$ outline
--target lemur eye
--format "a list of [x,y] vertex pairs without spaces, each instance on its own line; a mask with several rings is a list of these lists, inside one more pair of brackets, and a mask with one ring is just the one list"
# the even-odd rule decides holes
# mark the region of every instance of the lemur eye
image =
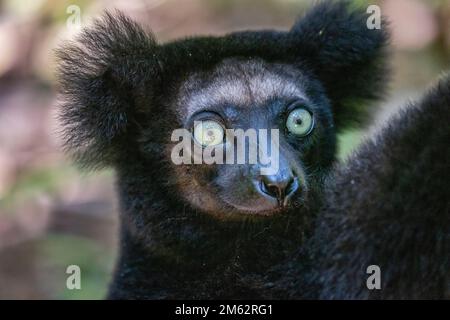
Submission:
[[222,126],[218,122],[210,120],[203,121],[196,121],[194,125],[193,135],[196,142],[200,144],[204,147],[217,145],[223,142],[224,138],[224,130]]
[[311,133],[314,127],[314,118],[310,112],[303,108],[297,108],[290,112],[286,121],[286,126],[289,131],[293,134],[298,136],[303,137]]

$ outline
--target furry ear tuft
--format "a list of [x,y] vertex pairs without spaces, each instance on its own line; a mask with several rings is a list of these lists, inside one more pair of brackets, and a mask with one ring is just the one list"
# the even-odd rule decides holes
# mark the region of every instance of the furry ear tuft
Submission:
[[380,29],[369,29],[366,22],[370,16],[365,10],[352,7],[348,1],[330,2],[320,3],[307,12],[305,16],[297,21],[290,31],[295,40],[299,58],[307,63],[325,87],[334,109],[335,121],[338,129],[358,123],[365,118],[367,108],[363,107],[366,103],[379,98],[384,94],[389,69],[386,63],[387,52],[386,48],[389,38],[386,21],[382,20]]
[[57,72],[60,91],[59,119],[62,124],[62,135],[65,145],[65,149],[84,166],[93,167],[99,167],[110,164],[116,160],[117,150],[129,131],[129,124],[136,112],[134,103],[137,93],[137,88],[144,85],[150,81],[154,82],[158,75],[158,66],[156,54],[157,45],[152,36],[147,34],[136,24],[119,12],[113,14],[106,12],[102,18],[95,21],[92,27],[84,29],[74,42],[68,42],[57,50],[58,66]]

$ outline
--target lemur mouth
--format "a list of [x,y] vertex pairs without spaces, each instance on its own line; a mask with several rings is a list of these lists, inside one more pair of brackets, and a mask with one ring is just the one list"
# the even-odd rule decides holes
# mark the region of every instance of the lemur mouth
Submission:
[[270,202],[264,199],[263,198],[261,204],[248,205],[238,204],[227,201],[225,202],[234,209],[230,211],[231,215],[236,216],[243,216],[247,217],[251,216],[260,217],[267,217],[279,215],[286,214],[291,210],[295,208],[297,209],[301,207],[302,200],[289,198],[291,199],[286,200],[281,203],[275,199],[270,199]]
[[294,179],[283,187],[266,184],[262,181],[254,181],[253,193],[246,196],[241,194],[237,197],[224,196],[225,193],[219,193],[222,202],[229,207],[223,212],[228,216],[245,217],[256,216],[266,217],[286,214],[294,209],[297,211],[303,207],[307,207],[307,189],[306,185],[301,183],[298,179]]

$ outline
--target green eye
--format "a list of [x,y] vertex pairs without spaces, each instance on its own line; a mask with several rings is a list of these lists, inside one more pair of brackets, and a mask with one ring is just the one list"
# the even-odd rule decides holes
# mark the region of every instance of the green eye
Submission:
[[224,136],[224,130],[222,126],[218,122],[210,120],[203,121],[195,122],[193,133],[194,138],[196,142],[200,144],[204,147],[217,145],[223,142]]
[[301,108],[297,108],[290,112],[287,119],[286,124],[287,129],[293,134],[298,136],[302,136],[302,137],[307,135],[311,132],[314,127],[314,119],[311,113],[305,109]]

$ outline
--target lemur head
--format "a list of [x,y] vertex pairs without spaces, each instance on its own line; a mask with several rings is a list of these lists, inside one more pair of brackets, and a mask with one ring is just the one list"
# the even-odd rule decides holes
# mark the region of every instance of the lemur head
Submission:
[[[224,59],[206,71],[196,71],[188,74],[181,82],[170,105],[176,106],[178,122],[186,131],[185,139],[192,135],[193,144],[179,144],[187,147],[198,145],[197,151],[202,155],[205,164],[195,165],[195,151],[187,154],[184,163],[193,163],[193,166],[177,164],[172,168],[178,178],[179,193],[192,204],[208,211],[221,214],[237,212],[253,215],[268,215],[306,204],[311,185],[317,182],[333,161],[335,152],[335,130],[330,106],[321,86],[308,72],[283,62],[269,62],[257,57],[233,57]],[[173,155],[178,156],[179,149],[175,147]],[[215,156],[208,162],[206,158],[210,155]]]
[[[365,113],[365,104],[383,93],[386,68],[383,60],[387,37],[384,24],[381,29],[369,30],[366,23],[368,16],[364,11],[351,10],[345,2],[324,2],[313,8],[288,31],[254,31],[233,33],[220,37],[199,37],[158,44],[151,35],[119,13],[108,14],[82,33],[76,42],[68,44],[59,50],[60,64],[59,70],[63,101],[60,114],[63,124],[67,149],[82,163],[91,167],[114,166],[122,180],[139,181],[133,188],[165,193],[169,200],[218,217],[241,216],[269,216],[275,214],[287,214],[291,208],[307,208],[309,202],[319,194],[323,179],[333,164],[336,148],[336,132],[359,121]],[[215,162],[195,161],[197,155],[214,157]],[[188,138],[189,149],[179,150],[183,138]]]

